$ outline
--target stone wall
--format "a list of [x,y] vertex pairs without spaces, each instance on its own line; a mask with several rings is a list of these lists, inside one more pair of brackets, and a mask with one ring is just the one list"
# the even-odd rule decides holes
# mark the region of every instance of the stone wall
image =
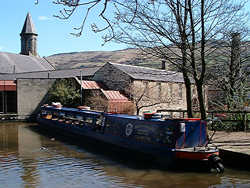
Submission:
[[141,81],[137,80],[133,82],[133,85],[130,92],[134,98],[134,101],[138,101],[141,97],[140,103],[139,101],[138,107],[145,106],[150,106],[148,107],[143,107],[140,111],[140,115],[144,111],[155,111],[159,109],[183,110],[186,110],[186,94],[185,87],[184,83],[175,83],[163,82]]
[[116,68],[110,64],[108,63],[105,64],[105,65],[96,72],[93,78],[94,81],[102,82],[108,89],[123,91],[130,85],[131,81],[131,77],[122,71]]
[[17,111],[20,118],[25,118],[29,116],[31,116],[37,113],[39,109],[39,108],[46,100],[47,95],[48,91],[52,86],[55,81],[55,79],[17,79]]

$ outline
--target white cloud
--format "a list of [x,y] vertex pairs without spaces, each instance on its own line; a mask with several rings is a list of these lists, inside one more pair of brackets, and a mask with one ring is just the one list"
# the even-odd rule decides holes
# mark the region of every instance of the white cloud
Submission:
[[46,16],[39,16],[38,19],[42,21],[46,20],[50,20],[50,18]]
[[0,50],[3,50],[5,48],[2,46],[0,46]]

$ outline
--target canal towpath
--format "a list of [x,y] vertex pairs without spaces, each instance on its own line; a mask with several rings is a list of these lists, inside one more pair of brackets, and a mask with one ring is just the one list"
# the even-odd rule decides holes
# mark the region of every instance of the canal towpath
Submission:
[[212,143],[216,145],[219,149],[220,151],[220,155],[225,164],[232,167],[241,168],[248,170],[250,170],[250,132],[235,132],[217,131],[214,136],[212,140]]

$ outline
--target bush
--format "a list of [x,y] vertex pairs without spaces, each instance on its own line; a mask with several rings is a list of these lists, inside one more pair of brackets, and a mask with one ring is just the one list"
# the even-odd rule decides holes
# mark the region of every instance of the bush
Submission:
[[80,91],[77,87],[75,81],[71,79],[61,79],[57,80],[49,91],[48,96],[48,103],[55,102],[59,102],[63,105],[69,107],[74,107],[79,106],[81,102],[80,103],[81,98]]

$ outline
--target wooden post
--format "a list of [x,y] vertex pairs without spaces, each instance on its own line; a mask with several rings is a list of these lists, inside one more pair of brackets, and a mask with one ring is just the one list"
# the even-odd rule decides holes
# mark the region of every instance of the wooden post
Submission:
[[80,71],[80,92],[81,98],[80,105],[83,105],[83,97],[82,94],[83,96],[82,82],[82,71]]

